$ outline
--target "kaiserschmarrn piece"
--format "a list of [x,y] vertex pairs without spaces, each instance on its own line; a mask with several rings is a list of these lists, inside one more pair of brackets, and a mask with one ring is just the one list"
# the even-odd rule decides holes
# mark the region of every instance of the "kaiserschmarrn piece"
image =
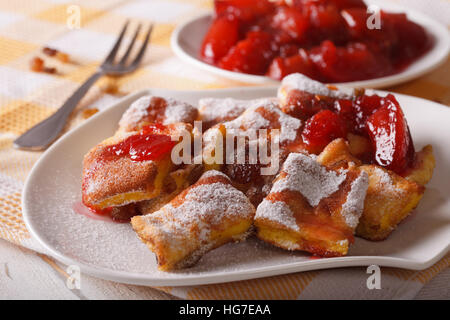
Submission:
[[292,117],[282,112],[276,100],[267,98],[269,99],[260,99],[247,109],[242,115],[231,121],[223,123],[224,126],[228,135],[243,136],[249,136],[250,134],[249,130],[254,130],[267,129],[268,136],[273,130],[278,130],[278,132],[274,138],[278,140],[281,145],[285,145],[294,142],[299,136],[299,130],[302,124],[301,120]]
[[192,165],[187,165],[169,173],[169,177],[166,179],[167,183],[164,189],[166,191],[161,193],[159,196],[148,200],[138,202],[136,205],[140,213],[140,214],[144,215],[152,213],[158,210],[173,199],[176,196],[188,187],[193,184],[199,179],[203,172],[204,168],[200,165],[190,164]]
[[123,115],[119,123],[119,131],[123,131],[127,132],[132,131],[138,131],[147,124],[158,123],[165,125],[179,123],[188,123],[192,125],[198,114],[198,110],[190,104],[170,98],[165,98],[154,96],[144,96],[133,102]]
[[300,250],[323,256],[341,256],[347,254],[349,246],[353,241],[353,234],[363,210],[364,201],[368,185],[368,179],[367,174],[352,167],[335,171],[329,169],[317,162],[314,156],[298,153],[291,153],[284,163],[282,170],[276,179],[269,194],[257,208],[255,219],[255,225],[257,229],[257,236],[261,239],[282,248],[289,250]]
[[294,117],[305,120],[326,106],[321,102],[327,98],[344,99],[352,98],[353,90],[345,93],[341,90],[338,91],[335,87],[325,85],[320,82],[312,80],[302,74],[297,73],[286,76],[283,80],[278,92],[278,98],[282,111]]
[[[282,112],[275,99],[252,100],[252,105],[245,110],[241,115],[233,120],[216,125],[205,132],[204,137],[204,149],[203,158],[213,169],[222,169],[230,178],[235,186],[249,197],[252,203],[257,206],[268,193],[273,179],[278,172],[288,152],[287,146],[298,142],[300,138],[301,120],[294,118]],[[223,162],[211,164],[216,160],[210,158],[213,153],[216,157],[217,151],[222,155],[218,158]],[[276,143],[279,148],[273,149],[271,143]],[[255,156],[255,161],[251,161],[250,154]],[[234,143],[228,146],[225,140]],[[231,160],[223,155],[231,156]],[[265,161],[262,160],[264,155],[266,157]],[[233,148],[231,153],[228,148]],[[258,130],[263,129],[264,133]]]
[[[166,126],[162,129],[157,128],[147,135],[142,132],[120,132],[96,146],[85,155],[83,163],[82,195],[84,204],[89,207],[100,210],[112,207],[120,206],[157,197],[166,190],[171,193],[172,177],[168,174],[176,169],[171,160],[170,148],[178,141],[171,141],[171,136],[178,137],[184,132],[190,132],[193,128],[188,124],[179,123]],[[145,144],[142,153],[138,153],[140,147],[151,138],[155,141],[149,150]],[[150,160],[145,157],[153,152],[158,157]]]
[[414,161],[411,167],[404,176],[407,180],[414,181],[420,185],[424,186],[431,180],[436,163],[435,158],[433,154],[433,149],[431,145],[426,145],[420,152],[416,152]]
[[342,169],[346,169],[350,166],[356,166],[361,165],[361,161],[355,157],[351,154],[350,147],[349,143],[342,138],[338,138],[329,143],[324,149],[317,157],[317,161],[321,164],[329,169],[337,170]]
[[356,231],[357,235],[370,240],[385,240],[403,219],[404,220],[418,204],[424,193],[424,187],[412,181],[408,180],[389,170],[384,169],[375,165],[364,165],[358,168],[369,175],[369,185],[365,201],[364,210]]
[[[230,98],[204,98],[199,100],[199,120],[202,121],[203,129],[207,129],[219,123],[230,121],[236,118],[249,108],[256,105],[263,105],[267,103],[267,99],[241,100]],[[276,98],[269,98],[275,102],[276,102]]]
[[301,74],[291,74],[283,79],[277,97],[248,100],[205,98],[200,100],[198,107],[169,98],[145,96],[133,103],[123,115],[116,133],[90,150],[83,159],[82,196],[85,212],[105,215],[117,222],[130,221],[139,238],[156,255],[159,270],[169,271],[192,266],[207,252],[229,242],[242,240],[255,229],[257,238],[282,249],[305,251],[317,256],[330,257],[347,255],[355,235],[373,241],[386,239],[419,203],[435,169],[435,159],[430,144],[417,153],[408,124],[396,96],[365,95],[364,90],[344,90],[312,80]]
[[328,145],[318,157],[318,162],[324,165],[328,168],[337,169],[346,168],[352,165],[358,166],[358,169],[367,173],[369,178],[369,184],[365,200],[363,213],[361,217],[356,231],[356,235],[369,240],[381,240],[386,239],[402,220],[407,217],[419,202],[424,192],[424,187],[414,181],[416,179],[426,184],[431,178],[434,167],[434,158],[432,154],[431,146],[427,146],[416,155],[416,162],[409,174],[409,176],[403,177],[394,172],[375,165],[362,165],[361,161],[354,157],[351,153],[349,144],[342,139],[336,139]]
[[212,170],[204,173],[198,182],[188,188],[159,210],[151,214],[133,217],[131,221],[133,227],[142,241],[156,254],[159,269],[166,271],[187,267],[197,262],[205,253],[230,241],[239,241],[245,239],[252,224],[255,210],[244,194],[233,187],[228,177],[220,172]]

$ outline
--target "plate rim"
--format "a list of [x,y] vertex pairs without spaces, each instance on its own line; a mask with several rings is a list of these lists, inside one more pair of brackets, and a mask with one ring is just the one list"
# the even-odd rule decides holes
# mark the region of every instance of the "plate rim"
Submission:
[[[382,8],[391,9],[402,10],[408,14],[413,14],[415,17],[413,21],[417,18],[424,21],[433,28],[425,28],[434,37],[436,42],[434,47],[427,53],[422,56],[410,66],[401,72],[392,75],[366,80],[338,83],[331,83],[331,85],[335,85],[351,87],[378,88],[385,88],[390,86],[397,85],[416,79],[436,69],[445,62],[450,53],[450,31],[441,23],[427,15],[415,9],[411,9],[395,3],[390,3],[385,0],[370,0],[368,4],[378,5]],[[184,29],[202,19],[211,17],[213,13],[210,12],[197,15],[188,20],[183,22],[176,27],[172,33],[170,41],[171,47],[176,56],[183,61],[211,74],[232,80],[252,84],[274,84],[281,82],[264,76],[241,73],[222,69],[204,62],[186,52],[180,44],[180,35]],[[435,61],[429,63],[415,72],[408,72],[411,66],[415,65],[431,54],[436,55]],[[416,22],[423,26],[423,23]],[[441,46],[442,48],[438,51]]]
[[[225,274],[221,274],[219,279],[217,273],[187,277],[182,279],[178,278],[168,278],[154,277],[150,274],[139,273],[109,269],[105,267],[98,267],[72,258],[57,250],[41,236],[31,220],[31,215],[27,199],[33,186],[33,178],[44,164],[46,159],[65,139],[78,132],[84,130],[84,126],[119,105],[129,100],[134,100],[153,91],[172,93],[192,93],[192,90],[176,90],[153,88],[138,91],[121,98],[90,118],[85,121],[77,127],[67,132],[62,136],[49,148],[43,153],[33,166],[24,184],[21,200],[23,219],[32,237],[55,259],[67,265],[78,265],[82,272],[102,279],[137,285],[160,286],[182,286],[212,284],[246,280],[299,272],[314,270],[341,268],[347,267],[366,266],[374,264],[384,267],[394,267],[412,270],[422,270],[431,266],[450,251],[450,240],[445,248],[437,255],[425,261],[421,261],[404,258],[380,256],[348,256],[288,263],[282,270],[278,266],[268,266],[260,268],[256,271],[251,269],[243,271],[230,271]],[[446,106],[432,101],[404,94],[394,93],[396,95],[425,101],[443,110],[450,111]],[[223,89],[207,90],[193,90],[198,93],[203,92],[235,92],[243,89],[241,87]],[[245,91],[250,90],[256,92],[274,90],[278,87],[255,87],[245,88]],[[385,94],[389,92],[376,89],[376,93]]]

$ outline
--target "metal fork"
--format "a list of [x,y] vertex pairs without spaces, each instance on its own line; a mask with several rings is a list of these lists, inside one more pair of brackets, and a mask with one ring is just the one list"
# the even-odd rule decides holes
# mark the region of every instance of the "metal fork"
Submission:
[[147,32],[143,43],[136,56],[128,65],[127,61],[141,28],[141,23],[137,28],[129,45],[126,51],[119,62],[115,62],[118,50],[128,26],[129,22],[126,22],[121,31],[119,36],[107,57],[94,74],[89,77],[73,94],[53,115],[34,126],[14,141],[14,147],[27,150],[41,150],[45,149],[57,138],[64,127],[68,118],[73,110],[85,95],[89,89],[101,76],[106,75],[120,76],[131,72],[137,69],[145,53],[151,33],[153,29],[153,25],[150,26]]

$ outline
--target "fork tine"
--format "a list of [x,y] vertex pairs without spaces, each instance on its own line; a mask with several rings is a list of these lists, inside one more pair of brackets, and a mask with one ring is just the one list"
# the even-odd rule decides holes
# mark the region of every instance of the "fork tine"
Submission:
[[142,26],[143,25],[139,24],[129,45],[127,50],[121,59],[119,63],[120,65],[124,65],[126,62],[128,57],[131,52],[138,35]]
[[128,20],[127,20],[124,25],[117,40],[116,41],[110,52],[102,64],[103,65],[107,64],[108,63],[112,63],[114,59],[119,48],[120,44],[127,29],[129,22]]
[[136,57],[132,62],[130,66],[132,68],[136,68],[139,64],[143,57],[148,46],[149,39],[151,35],[153,28],[153,24],[151,24],[147,32],[146,36],[142,45]]

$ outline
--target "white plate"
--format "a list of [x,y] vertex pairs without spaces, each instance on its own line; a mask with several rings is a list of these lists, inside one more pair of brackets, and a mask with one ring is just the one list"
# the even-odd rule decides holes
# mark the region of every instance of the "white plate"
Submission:
[[417,148],[429,143],[433,144],[437,161],[435,173],[418,208],[385,242],[371,242],[357,238],[347,257],[311,260],[306,253],[291,253],[265,244],[255,239],[239,244],[228,244],[209,253],[193,268],[172,273],[157,272],[155,257],[136,236],[130,225],[94,220],[78,214],[72,210],[73,203],[81,199],[81,176],[83,155],[92,147],[115,132],[119,118],[132,101],[145,94],[152,94],[177,98],[195,104],[201,97],[231,97],[245,99],[274,96],[277,88],[272,87],[202,91],[171,91],[156,89],[145,90],[126,97],[111,107],[96,115],[57,141],[38,161],[28,177],[23,194],[22,205],[25,222],[34,237],[57,259],[66,264],[80,266],[82,271],[101,278],[133,284],[160,286],[176,286],[225,282],[317,269],[353,266],[365,266],[373,264],[411,269],[423,269],[433,264],[448,251],[450,239],[450,198],[448,193],[450,150],[448,146],[450,109],[429,101],[402,95],[397,96],[406,114]]
[[[437,67],[445,61],[448,55],[450,48],[450,39],[448,29],[435,20],[419,12],[384,1],[372,1],[365,2],[378,5],[382,9],[393,12],[406,12],[411,20],[423,26],[435,40],[435,46],[426,54],[406,69],[398,74],[369,80],[341,83],[339,84],[353,87],[376,88],[383,88],[405,82],[419,77]],[[172,34],[171,45],[174,52],[179,58],[186,62],[204,70],[226,78],[243,82],[260,84],[272,83],[276,85],[277,81],[264,76],[253,75],[225,70],[206,63],[199,59],[199,55],[202,42],[211,22],[211,14],[206,14],[186,22],[178,26]]]

